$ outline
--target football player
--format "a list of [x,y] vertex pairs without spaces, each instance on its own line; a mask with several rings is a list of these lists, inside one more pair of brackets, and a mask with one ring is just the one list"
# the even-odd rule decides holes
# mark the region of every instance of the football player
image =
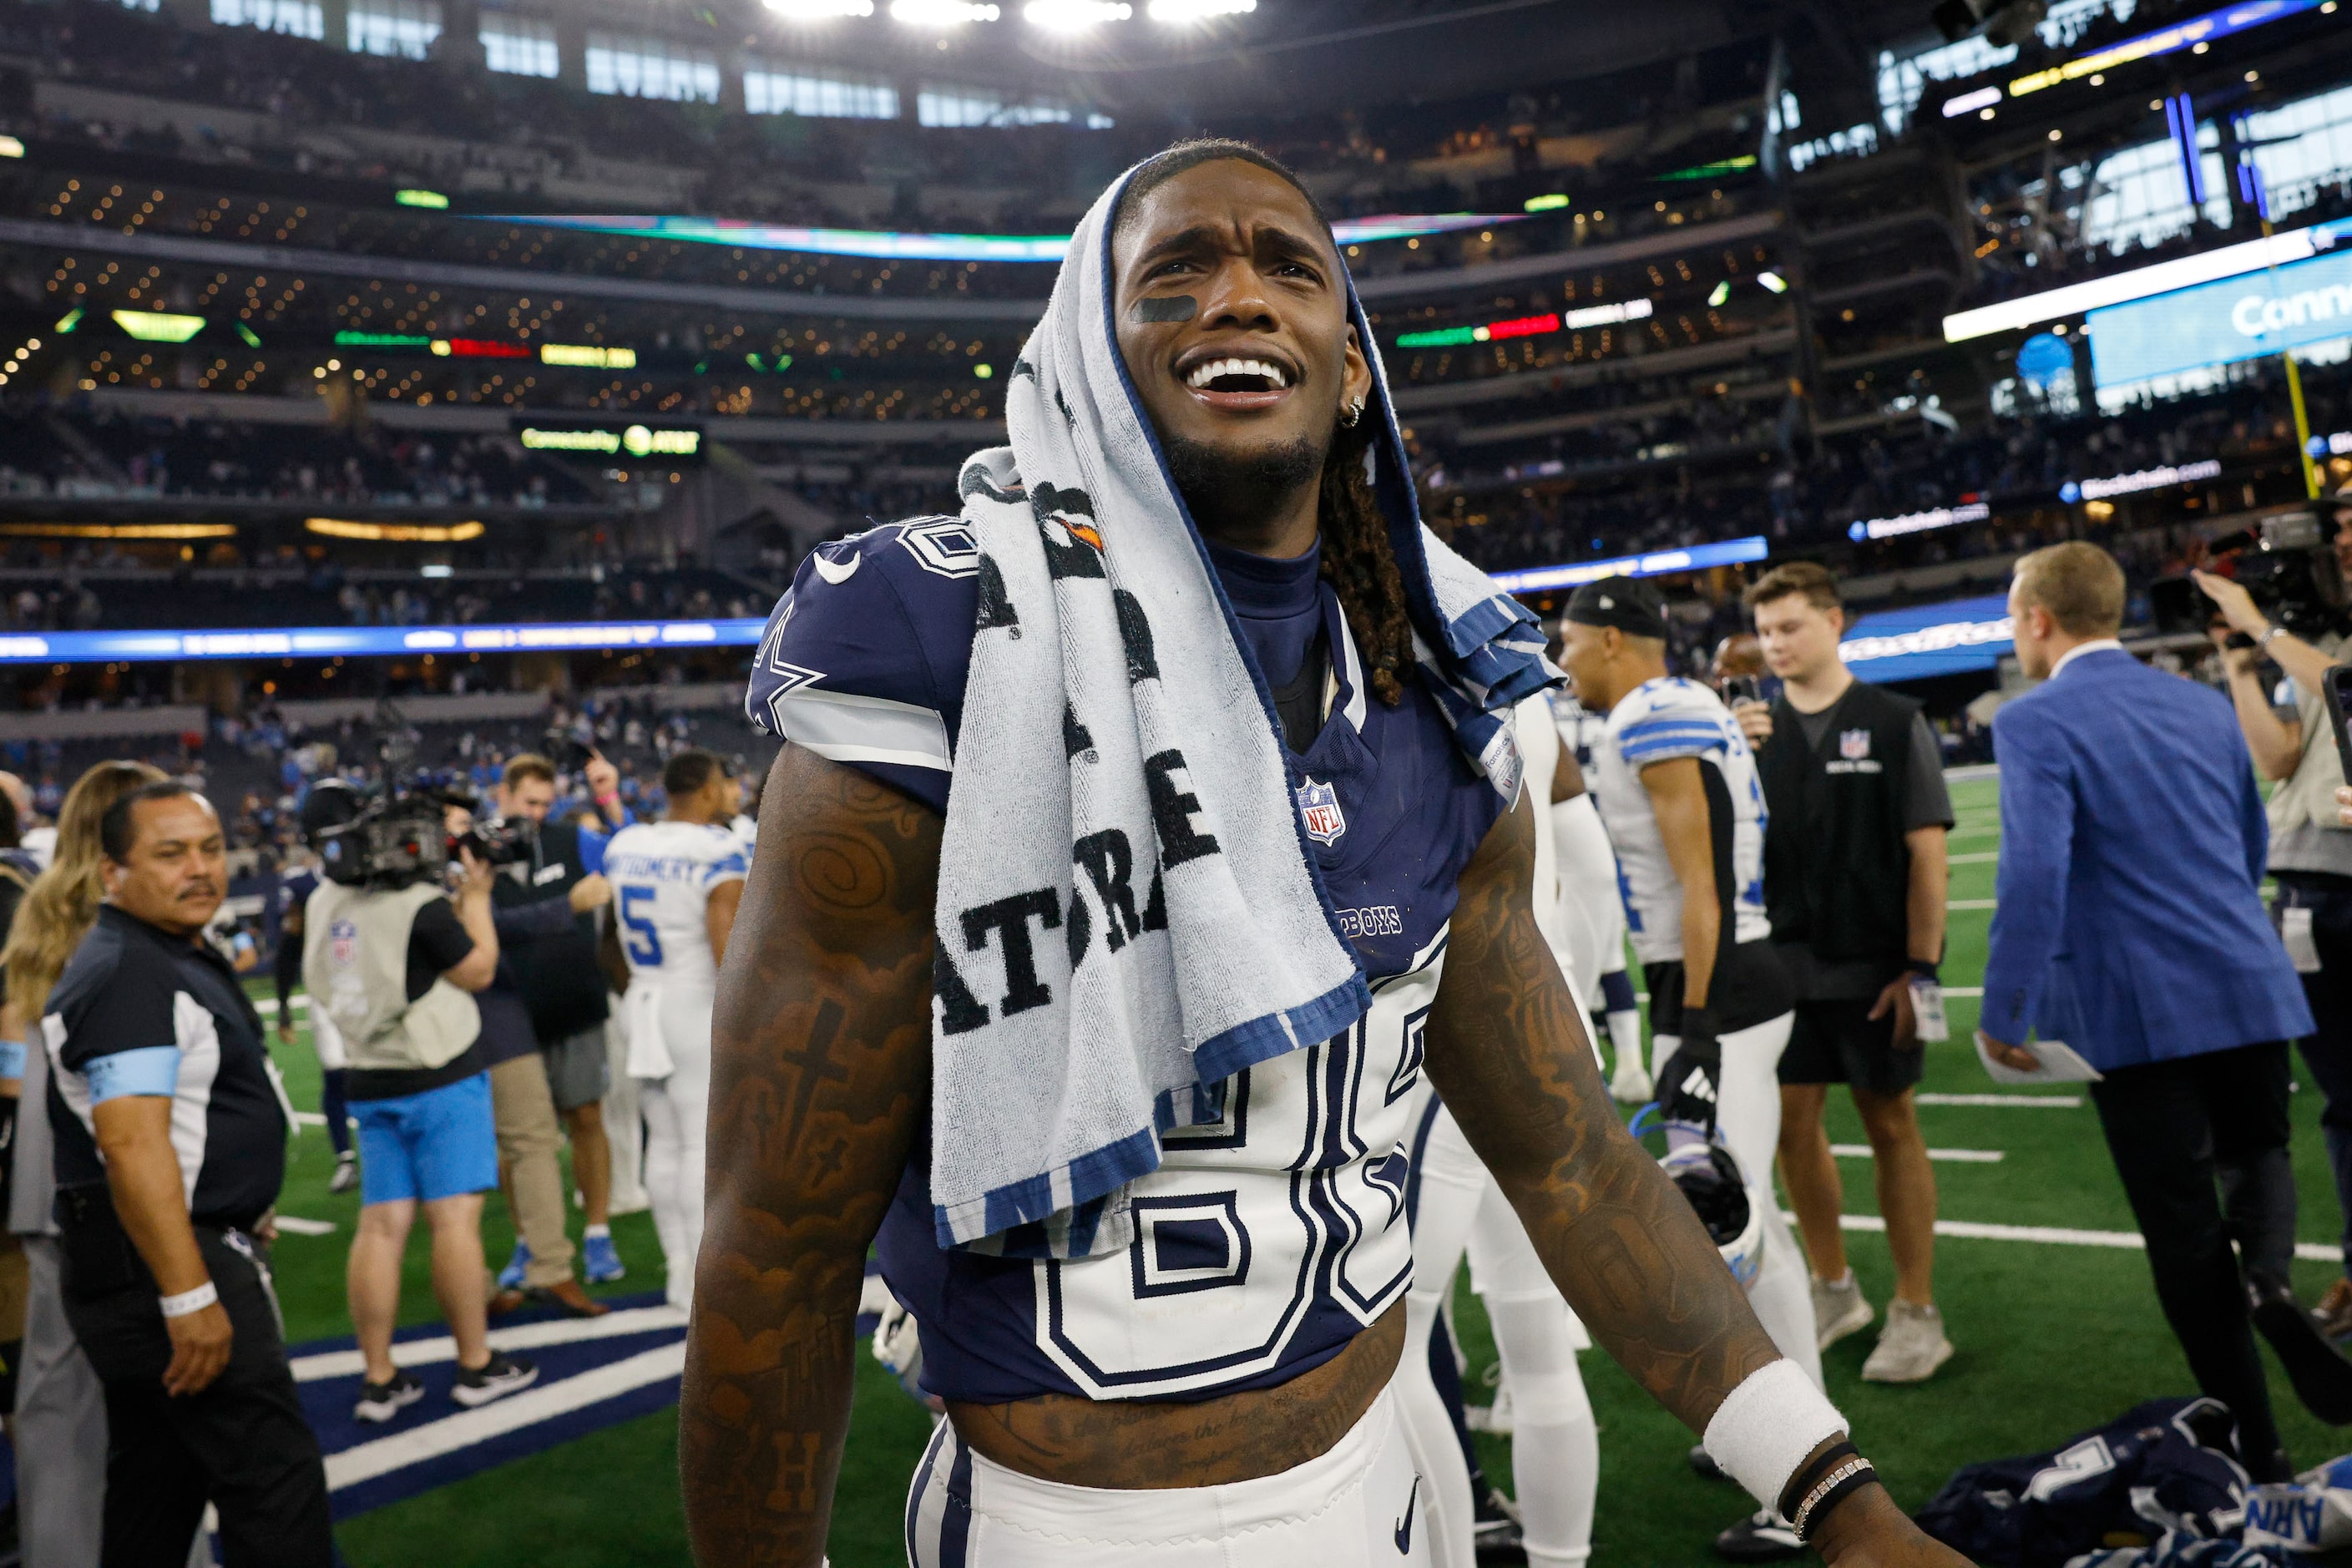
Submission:
[[716,976],[736,919],[749,864],[730,826],[740,800],[740,787],[720,758],[709,751],[692,747],[672,755],[663,771],[668,806],[663,821],[624,826],[604,847],[604,874],[613,886],[619,940],[630,973],[625,998],[629,1076],[641,1081],[646,1133],[643,1177],[666,1262],[667,1301],[678,1307],[689,1305],[704,1225],[705,1145],[711,1078],[711,1035]]
[[700,1562],[821,1563],[848,1417],[855,1315],[868,1245],[921,1325],[924,1387],[948,1406],[909,1497],[906,1540],[913,1563],[978,1565],[1427,1563],[1423,1483],[1404,1454],[1387,1387],[1402,1349],[1412,1253],[1401,1201],[1412,1089],[1425,1071],[1591,1334],[1759,1491],[1785,1496],[1832,1564],[1953,1564],[1875,1485],[1817,1391],[1777,1352],[1686,1201],[1619,1122],[1532,909],[1533,813],[1469,765],[1420,663],[1391,536],[1413,539],[1398,431],[1328,221],[1297,178],[1254,148],[1211,142],[1172,150],[1124,176],[1060,281],[1104,299],[1076,395],[1134,409],[1149,439],[1119,449],[1120,474],[1087,480],[1181,495],[1296,775],[1300,834],[1367,980],[1371,1006],[1347,1030],[1200,1088],[1220,1114],[1159,1135],[1156,1168],[1129,1183],[1136,1243],[1095,1258],[1004,1256],[939,1243],[929,1184],[936,896],[985,565],[971,530],[949,518],[888,526],[813,554],[769,626],[750,706],[789,741],[768,781],[755,865],[719,989],[709,1246],[702,1252],[680,1416],[688,1530]]

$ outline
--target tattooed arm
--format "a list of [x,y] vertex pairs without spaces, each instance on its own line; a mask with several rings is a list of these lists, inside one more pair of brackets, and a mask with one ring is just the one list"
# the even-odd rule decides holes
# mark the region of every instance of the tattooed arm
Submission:
[[[1698,1433],[1742,1379],[1780,1357],[1689,1205],[1658,1164],[1625,1133],[1599,1076],[1580,1011],[1537,927],[1530,903],[1534,847],[1531,811],[1525,800],[1498,823],[1462,877],[1441,989],[1429,1023],[1427,1069],[1435,1088],[1514,1207],[1554,1281],[1601,1344],[1672,1413]],[[1825,1519],[1815,1545],[1831,1563],[1944,1565],[1964,1561],[1919,1533],[1880,1488],[1867,1487]]]
[[691,1546],[699,1563],[811,1568],[822,1561],[853,1388],[852,1331],[866,1258],[928,1111],[933,910],[942,822],[936,814],[869,778],[788,744],[764,788],[758,848],[726,948],[714,1016],[706,1235],[699,1257],[681,1405],[681,1473]]

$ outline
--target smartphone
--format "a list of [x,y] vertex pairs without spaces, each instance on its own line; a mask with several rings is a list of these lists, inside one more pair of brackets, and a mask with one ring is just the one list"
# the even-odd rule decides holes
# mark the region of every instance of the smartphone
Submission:
[[1765,700],[1761,679],[1751,676],[1734,676],[1725,678],[1722,683],[1722,697],[1727,706],[1736,706],[1742,702],[1759,702]]
[[2340,763],[2344,767],[2346,779],[2352,779],[2352,727],[2348,727],[2347,711],[2352,711],[2352,667],[2336,665],[2327,673],[2325,695]]

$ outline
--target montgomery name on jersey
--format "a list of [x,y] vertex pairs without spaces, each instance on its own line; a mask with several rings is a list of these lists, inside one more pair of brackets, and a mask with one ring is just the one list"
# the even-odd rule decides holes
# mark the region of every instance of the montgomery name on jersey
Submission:
[[1769,818],[1754,757],[1737,721],[1713,691],[1687,678],[1665,677],[1644,682],[1622,698],[1608,715],[1601,743],[1595,747],[1591,783],[1615,852],[1628,928],[1636,954],[1647,965],[1682,959],[1682,889],[1666,852],[1642,769],[1685,756],[1699,759],[1713,820],[1718,886],[1728,878],[1736,931],[1725,932],[1740,945],[1768,940],[1770,934],[1762,889],[1763,842]]
[[750,868],[745,846],[724,826],[666,821],[626,826],[607,843],[604,872],[614,887],[614,910],[632,974],[707,991],[715,986],[717,967],[709,939],[707,917],[710,889],[725,881],[744,879]]
[[[1163,1133],[1161,1167],[1131,1184],[1136,1238],[1125,1251],[1073,1261],[941,1249],[933,1228],[927,1140],[910,1161],[877,1244],[887,1283],[921,1323],[924,1388],[950,1400],[995,1405],[1050,1392],[1105,1399],[1201,1399],[1282,1384],[1330,1358],[1403,1297],[1412,1271],[1404,1187],[1426,1016],[1436,994],[1459,877],[1504,805],[1464,757],[1431,696],[1414,684],[1393,710],[1370,698],[1345,618],[1310,557],[1217,568],[1241,628],[1260,659],[1328,656],[1327,701],[1310,744],[1287,752],[1292,788],[1321,879],[1371,986],[1374,1007],[1347,1032],[1202,1089],[1201,1122]],[[931,518],[886,526],[814,552],[769,621],[746,702],[755,724],[885,782],[947,814],[978,599],[979,549],[961,519]]]

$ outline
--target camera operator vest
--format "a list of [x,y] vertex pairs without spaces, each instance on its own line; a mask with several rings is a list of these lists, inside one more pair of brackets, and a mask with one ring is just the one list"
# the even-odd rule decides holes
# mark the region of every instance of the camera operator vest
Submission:
[[1808,745],[1798,715],[1782,695],[1772,706],[1773,733],[1756,754],[1769,817],[1764,849],[1765,895],[1774,942],[1803,946],[1822,962],[1883,961],[1891,973],[1907,963],[1908,858],[1904,827],[1913,732],[1920,704],[1857,680],[1840,700],[1818,745]]
[[434,1069],[451,1062],[473,1044],[479,1032],[479,1014],[472,997],[441,977],[412,1003],[406,992],[407,954],[414,921],[424,907],[446,895],[430,882],[388,891],[328,882],[322,882],[306,904],[303,975],[314,1006],[323,1006],[345,1038],[349,1068],[364,1071]]

